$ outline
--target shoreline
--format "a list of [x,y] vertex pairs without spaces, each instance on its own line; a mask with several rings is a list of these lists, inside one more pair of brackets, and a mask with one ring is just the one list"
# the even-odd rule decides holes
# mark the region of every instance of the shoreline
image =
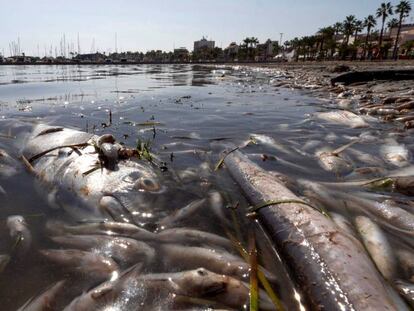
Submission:
[[409,60],[400,60],[396,61],[392,60],[372,61],[343,61],[339,60],[327,61],[310,61],[288,62],[266,61],[240,61],[236,62],[222,61],[212,61],[190,62],[107,62],[66,62],[34,63],[0,63],[0,66],[44,66],[67,65],[73,66],[92,65],[96,65],[109,66],[113,65],[117,66],[136,65],[209,65],[213,66],[218,65],[226,65],[230,66],[239,65],[249,66],[268,67],[320,67],[333,66],[343,64],[353,67],[368,67],[383,66],[387,67],[400,66],[414,66],[414,59]]

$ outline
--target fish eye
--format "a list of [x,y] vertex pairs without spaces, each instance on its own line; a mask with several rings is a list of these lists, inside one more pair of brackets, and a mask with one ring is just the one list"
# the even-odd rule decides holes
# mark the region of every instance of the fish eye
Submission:
[[204,269],[201,268],[197,270],[197,274],[201,276],[206,276],[207,275],[207,271]]
[[139,181],[139,186],[144,189],[148,191],[158,191],[160,188],[159,184],[155,181],[151,179],[147,178],[141,178]]

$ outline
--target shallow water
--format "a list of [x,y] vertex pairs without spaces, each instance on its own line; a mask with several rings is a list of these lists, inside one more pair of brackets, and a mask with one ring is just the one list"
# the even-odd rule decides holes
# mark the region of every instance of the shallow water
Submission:
[[[326,172],[319,165],[315,153],[320,147],[329,146],[333,149],[340,147],[364,132],[372,133],[376,140],[355,145],[344,152],[351,158],[354,167],[378,166],[390,171],[397,168],[380,159],[379,143],[388,136],[385,131],[389,126],[370,119],[370,129],[351,129],[310,118],[311,113],[327,110],[327,101],[318,100],[310,91],[294,91],[273,86],[274,82],[284,78],[277,72],[236,68],[213,68],[185,65],[146,65],[139,66],[0,66],[0,134],[14,136],[18,138],[0,138],[0,146],[13,156],[18,157],[25,136],[33,123],[44,123],[83,130],[97,134],[110,133],[126,145],[135,147],[138,139],[150,142],[151,151],[167,164],[168,173],[160,173],[171,190],[162,194],[165,207],[157,209],[160,213],[148,216],[146,227],[152,229],[152,223],[195,199],[206,197],[211,190],[218,190],[223,194],[226,204],[240,203],[239,215],[243,233],[247,234],[248,222],[240,210],[249,205],[225,170],[213,171],[219,157],[220,145],[229,142],[238,145],[248,142],[252,134],[263,134],[271,137],[278,143],[273,146],[256,141],[247,145],[241,150],[263,168],[280,172],[294,178],[330,182],[345,181],[350,175]],[[62,279],[70,279],[67,294],[60,298],[60,305],[67,304],[85,289],[91,288],[84,276],[63,270],[58,265],[52,264],[39,255],[37,249],[56,248],[43,230],[47,219],[59,219],[71,223],[79,221],[68,216],[65,212],[52,209],[33,177],[23,169],[12,177],[0,177],[0,184],[7,194],[1,198],[1,233],[0,254],[10,253],[14,243],[8,237],[5,220],[9,215],[20,214],[25,216],[33,236],[33,241],[30,256],[23,258],[14,257],[0,277],[0,300],[3,310],[14,310],[28,299],[53,282]],[[280,263],[259,230],[259,259],[281,279],[274,285],[289,310],[300,309],[292,290],[285,272],[284,263]],[[179,225],[224,235],[227,230],[234,231],[234,227],[223,224],[207,210],[203,210]],[[177,271],[174,267],[163,267],[161,258],[145,269],[148,273]],[[411,150],[412,142],[410,137],[396,137]],[[359,213],[344,211],[345,216],[351,220]],[[181,184],[174,184],[173,174],[180,176]],[[231,221],[231,211],[225,210],[226,217]],[[359,188],[348,188],[347,192],[354,193]],[[400,243],[398,234],[392,238]],[[392,197],[401,197],[393,192]],[[298,187],[297,194],[302,194]]]

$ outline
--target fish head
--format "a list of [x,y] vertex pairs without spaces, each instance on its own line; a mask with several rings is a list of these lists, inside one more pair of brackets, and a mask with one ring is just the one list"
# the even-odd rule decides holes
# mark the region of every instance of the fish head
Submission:
[[150,164],[133,162],[126,166],[120,166],[118,170],[113,173],[113,177],[110,182],[113,184],[106,188],[110,190],[103,194],[108,195],[114,198],[119,204],[119,208],[137,223],[144,224],[148,222],[152,222],[157,215],[157,211],[162,210],[166,204],[164,194],[168,189],[167,185],[161,182],[161,178],[154,168]]
[[189,295],[196,297],[213,297],[225,291],[227,284],[224,276],[217,274],[203,268],[199,268],[197,269],[183,272],[183,277],[178,281],[180,286],[185,292],[188,296]]

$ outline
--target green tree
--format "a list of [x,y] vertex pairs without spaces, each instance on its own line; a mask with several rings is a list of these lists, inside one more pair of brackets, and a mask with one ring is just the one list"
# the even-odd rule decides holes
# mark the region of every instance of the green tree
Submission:
[[[384,30],[385,22],[388,16],[393,14],[393,10],[392,6],[390,2],[386,2],[388,3],[381,3],[380,7],[377,9],[376,13],[376,17],[382,19],[382,23],[380,35],[379,40],[379,49],[381,52],[383,38],[383,34]],[[382,53],[380,53],[380,58],[382,58]]]
[[399,14],[398,27],[397,35],[395,40],[393,52],[393,57],[396,61],[398,57],[398,44],[400,37],[401,29],[404,18],[408,17],[411,10],[411,5],[409,1],[402,0],[396,7],[395,13]]
[[324,27],[319,30],[317,34],[317,35],[319,42],[319,52],[322,57],[326,56],[325,55],[325,45],[331,45],[331,41],[335,39],[333,39],[335,33],[335,29],[331,26],[327,27]]
[[[371,29],[376,26],[376,21],[373,15],[369,15],[369,16],[365,18],[363,26],[366,28],[367,28],[367,32],[365,40],[363,55],[363,58],[366,59],[367,55],[367,51],[369,54],[370,50],[370,37]],[[369,43],[369,47],[368,45]]]
[[388,21],[387,26],[389,32],[391,35],[391,30],[394,28],[398,27],[398,19],[396,18],[392,18],[392,19]]
[[342,30],[344,34],[344,40],[343,42],[346,47],[349,43],[349,40],[350,36],[354,33],[355,27],[356,19],[354,15],[350,15],[346,17],[342,25]]

